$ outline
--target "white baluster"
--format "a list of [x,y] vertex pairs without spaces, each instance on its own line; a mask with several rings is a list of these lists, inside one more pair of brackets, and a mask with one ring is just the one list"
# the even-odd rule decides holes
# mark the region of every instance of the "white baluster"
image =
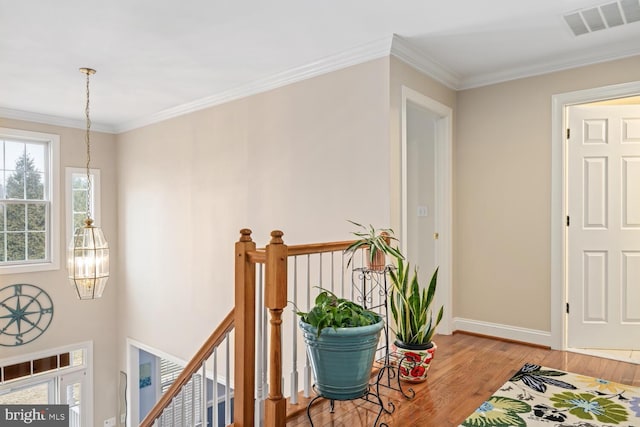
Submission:
[[230,387],[230,362],[229,364],[230,356],[230,340],[226,338],[226,344],[225,348],[226,352],[226,360],[227,360],[225,372],[225,425],[231,424],[231,410]]

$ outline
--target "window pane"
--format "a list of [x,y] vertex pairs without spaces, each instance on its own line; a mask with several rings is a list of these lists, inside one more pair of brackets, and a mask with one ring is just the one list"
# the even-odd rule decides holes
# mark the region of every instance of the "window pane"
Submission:
[[81,426],[81,385],[80,381],[75,383],[69,384],[64,387],[64,393],[62,399],[62,404],[69,404],[69,426]]
[[5,206],[4,204],[0,204],[0,231],[4,231],[5,229]]
[[5,245],[6,233],[2,232],[1,234],[0,232],[0,262],[6,262]]
[[50,401],[49,390],[49,382],[44,383],[12,391],[6,394],[0,395],[0,404],[48,404],[54,401],[52,395]]
[[73,208],[74,212],[86,212],[87,208],[87,193],[86,189],[77,189],[73,190]]
[[73,225],[74,223],[74,228],[72,231],[74,234],[76,229],[84,226],[86,217],[86,212],[81,212],[83,213],[78,213],[74,214]]
[[27,362],[23,362],[7,366],[3,368],[4,374],[4,378],[6,381],[31,375],[31,364],[28,360]]
[[7,233],[7,261],[23,261],[26,259],[25,254],[25,233]]
[[26,231],[25,217],[25,213],[26,205],[22,204],[10,204],[6,206],[7,212],[7,231]]
[[25,144],[21,142],[13,141],[5,141],[5,150],[6,156],[5,158],[4,169],[12,171],[15,170],[15,166],[19,159],[24,156]]
[[25,182],[24,177],[24,170],[22,169],[20,170],[15,170],[7,171],[6,186],[6,197],[9,199],[21,199],[21,200],[25,198],[24,185]]
[[72,177],[72,188],[75,189],[79,189],[86,190],[87,186],[86,181],[86,175],[82,175],[80,174],[74,173]]
[[27,233],[28,241],[28,260],[44,260],[46,257],[45,245],[46,246],[45,236],[45,232],[33,232]]
[[49,371],[58,368],[58,359],[57,355],[53,355],[55,356],[51,356],[34,360],[33,361],[33,374],[37,374]]
[[44,174],[42,173],[26,170],[26,198],[32,200],[44,200]]
[[27,207],[28,212],[27,221],[28,219],[27,230],[32,231],[44,231],[46,223],[46,204],[29,204]]
[[46,172],[45,166],[46,146],[43,144],[31,144],[27,143],[26,146],[26,151],[27,155],[32,161],[32,170],[42,173]]
[[84,350],[75,350],[71,352],[72,367],[73,366],[82,366],[84,363]]

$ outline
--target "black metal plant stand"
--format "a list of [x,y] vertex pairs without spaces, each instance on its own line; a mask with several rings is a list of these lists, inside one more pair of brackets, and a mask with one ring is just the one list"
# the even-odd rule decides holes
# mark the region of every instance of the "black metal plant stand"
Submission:
[[[381,415],[384,413],[391,414],[395,411],[395,405],[390,401],[384,404],[380,395],[378,381],[369,385],[369,388],[363,396],[351,399],[330,399],[330,413],[334,413],[336,400],[344,401],[363,400],[372,403],[377,406],[380,406],[374,422],[373,427],[389,427],[386,423],[382,422],[379,423]],[[310,411],[313,404],[320,399],[329,399],[321,395],[318,395],[311,400],[307,406],[307,416],[310,422],[311,427],[315,427],[314,426]]]
[[[398,391],[407,399],[415,398],[415,391],[411,388],[403,389],[398,370],[405,358],[405,357],[395,352],[391,351],[389,335],[389,323],[388,302],[389,292],[387,278],[389,271],[396,268],[388,264],[383,270],[373,270],[365,268],[355,268],[352,273],[352,283],[355,300],[368,310],[377,310],[384,319],[384,342],[378,350],[384,353],[376,362],[381,365],[377,382],[380,386]],[[373,298],[377,296],[377,301]]]

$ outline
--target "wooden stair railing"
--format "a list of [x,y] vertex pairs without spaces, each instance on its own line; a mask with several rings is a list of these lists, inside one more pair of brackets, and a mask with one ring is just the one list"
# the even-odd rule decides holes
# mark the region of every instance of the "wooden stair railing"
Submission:
[[162,414],[164,410],[169,406],[174,398],[179,394],[183,387],[202,366],[224,339],[229,332],[234,329],[235,309],[232,309],[185,367],[181,373],[168,390],[164,393],[156,404],[140,424],[141,427],[151,427]]
[[242,228],[240,239],[235,245],[235,306],[196,354],[169,389],[160,399],[141,423],[141,427],[151,427],[191,378],[202,366],[230,331],[234,329],[234,399],[233,422],[229,427],[253,427],[255,422],[256,356],[256,264],[264,264],[264,305],[269,313],[269,353],[268,362],[269,384],[268,396],[264,403],[264,415],[263,424],[267,427],[285,427],[287,402],[283,395],[282,372],[282,313],[287,304],[288,257],[342,251],[354,241],[345,241],[289,246],[285,245],[282,239],[283,234],[280,230],[271,231],[271,242],[263,249],[257,249],[251,237],[251,230]]
[[285,245],[282,239],[283,232],[278,230],[271,231],[271,242],[263,249],[257,249],[251,238],[251,230],[242,228],[240,240],[236,244],[236,257],[235,302],[236,310],[234,392],[235,402],[233,427],[253,427],[255,414],[254,400],[256,380],[255,375],[256,307],[255,303],[256,287],[255,263],[265,264],[264,304],[269,313],[270,330],[268,367],[269,379],[268,396],[264,403],[264,426],[269,427],[285,427],[287,402],[283,395],[282,374],[282,313],[287,304],[288,257],[292,256],[341,251],[347,248],[354,241],[346,241],[289,246]]

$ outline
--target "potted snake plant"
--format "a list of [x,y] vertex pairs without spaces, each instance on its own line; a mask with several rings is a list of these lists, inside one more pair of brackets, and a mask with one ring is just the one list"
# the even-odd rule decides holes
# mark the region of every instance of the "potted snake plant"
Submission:
[[338,297],[329,291],[324,290],[315,298],[315,304],[309,312],[296,311],[300,317],[299,326],[303,333],[315,381],[316,390],[323,397],[336,400],[347,400],[362,397],[368,393],[370,376],[383,324],[381,316],[351,301]]
[[348,220],[351,223],[361,229],[352,233],[358,238],[345,249],[345,254],[349,255],[347,267],[351,264],[353,256],[357,250],[364,249],[367,251],[366,260],[368,269],[376,271],[383,271],[386,267],[386,256],[387,254],[396,258],[403,258],[403,256],[397,248],[392,246],[392,241],[397,241],[392,229],[388,228],[375,229],[371,224],[367,226]]
[[434,322],[432,306],[436,292],[438,269],[436,268],[426,289],[421,289],[419,282],[417,267],[412,270],[409,263],[405,263],[403,258],[395,257],[396,263],[396,268],[389,271],[392,286],[390,297],[390,307],[395,325],[392,329],[396,337],[394,344],[400,362],[399,373],[401,379],[410,382],[421,382],[426,380],[428,370],[437,347],[432,340],[437,327],[443,316],[443,307],[441,306]]

